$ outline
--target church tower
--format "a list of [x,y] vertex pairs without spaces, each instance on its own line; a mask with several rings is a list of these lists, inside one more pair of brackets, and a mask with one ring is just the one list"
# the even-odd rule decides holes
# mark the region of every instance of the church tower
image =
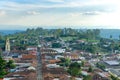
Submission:
[[10,42],[8,37],[6,40],[5,50],[6,52],[10,52]]

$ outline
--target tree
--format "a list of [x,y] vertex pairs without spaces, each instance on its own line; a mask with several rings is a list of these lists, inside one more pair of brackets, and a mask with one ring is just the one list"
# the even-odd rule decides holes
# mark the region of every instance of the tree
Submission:
[[75,62],[73,63],[71,63],[68,69],[68,73],[70,73],[70,75],[74,76],[78,76],[80,74],[81,70],[81,65],[79,63]]
[[9,60],[6,65],[6,68],[11,69],[15,68],[15,64],[12,63],[14,63],[13,60]]
[[110,35],[110,39],[114,38],[112,37],[114,36]]
[[95,39],[99,39],[100,37],[100,30],[99,29],[95,29],[93,30],[95,37]]
[[93,72],[93,69],[91,65],[88,70],[88,72]]
[[119,41],[120,39],[120,34],[119,36]]
[[3,38],[2,33],[0,33],[0,40],[4,39]]
[[60,48],[62,45],[59,43],[53,43],[52,46],[52,48]]
[[62,33],[62,29],[56,29],[54,34],[56,37],[56,38],[60,37],[61,33]]
[[88,76],[84,76],[83,80],[92,80],[92,78],[89,74]]
[[70,70],[70,74],[73,76],[78,76],[80,73],[80,69],[76,67],[74,67]]
[[14,65],[12,60],[11,60],[8,62],[6,62],[6,61],[1,58],[3,57],[0,57],[0,78],[2,78],[7,74],[9,69],[14,68],[15,68],[15,65]]
[[106,68],[106,66],[105,65],[100,63],[96,63],[96,66],[103,70],[107,69]]
[[119,80],[118,77],[116,77],[112,75],[111,74],[111,79],[114,80]]
[[0,69],[0,78],[3,78],[8,72],[4,69]]
[[2,51],[0,49],[0,57],[2,57]]
[[81,63],[82,68],[85,64],[85,62],[83,60]]
[[5,71],[6,67],[6,61],[1,58],[3,57],[0,57],[0,78],[1,78],[5,77],[3,76],[7,74],[6,69]]
[[70,59],[68,58],[64,59],[66,58],[60,58],[61,62],[58,64],[61,66],[68,67],[70,63]]
[[86,51],[93,53],[97,53],[100,49],[98,45],[89,45],[87,46],[86,47]]
[[113,53],[115,45],[115,43],[113,41],[110,45],[111,53]]

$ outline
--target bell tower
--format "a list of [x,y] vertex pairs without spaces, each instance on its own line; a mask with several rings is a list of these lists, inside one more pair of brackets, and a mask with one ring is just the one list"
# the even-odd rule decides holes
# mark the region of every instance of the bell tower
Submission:
[[6,52],[10,52],[10,42],[8,37],[6,40],[5,50]]

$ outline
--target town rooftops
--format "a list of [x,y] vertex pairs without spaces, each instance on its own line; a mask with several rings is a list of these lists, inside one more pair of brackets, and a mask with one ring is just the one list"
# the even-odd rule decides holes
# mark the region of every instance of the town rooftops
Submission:
[[35,46],[28,46],[26,50],[29,50],[27,51],[32,50],[33,50],[37,51],[37,47]]
[[120,77],[120,73],[119,70],[114,69],[110,69],[110,71],[112,74],[118,76],[116,77]]
[[56,74],[69,74],[62,68],[47,68],[43,70],[43,73],[47,74],[45,73]]
[[102,77],[108,77],[108,74],[106,73],[100,72],[96,73],[98,74]]
[[61,67],[59,65],[55,64],[48,64],[47,67],[50,68],[54,68]]
[[110,60],[112,61],[106,61],[104,62],[111,66],[119,65],[119,62],[115,60]]
[[28,54],[23,54],[22,57],[22,59],[36,59],[36,55]]
[[59,53],[64,53],[65,51],[65,49],[57,48],[53,48],[53,50],[57,51]]
[[65,49],[57,48],[42,48],[41,51],[43,53],[64,53],[65,51]]
[[7,74],[3,80],[37,80],[35,79],[36,77],[36,71],[32,71],[29,70],[25,71],[17,72],[13,73],[9,73],[8,76]]

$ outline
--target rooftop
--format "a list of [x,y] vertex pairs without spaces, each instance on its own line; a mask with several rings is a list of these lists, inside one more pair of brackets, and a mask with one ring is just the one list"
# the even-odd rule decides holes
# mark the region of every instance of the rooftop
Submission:
[[119,77],[120,77],[120,72],[119,71],[114,69],[110,69],[110,72],[115,75]]
[[113,61],[105,61],[106,64],[107,62],[107,64],[112,66],[117,65],[119,65],[119,62],[115,60],[111,60]]

